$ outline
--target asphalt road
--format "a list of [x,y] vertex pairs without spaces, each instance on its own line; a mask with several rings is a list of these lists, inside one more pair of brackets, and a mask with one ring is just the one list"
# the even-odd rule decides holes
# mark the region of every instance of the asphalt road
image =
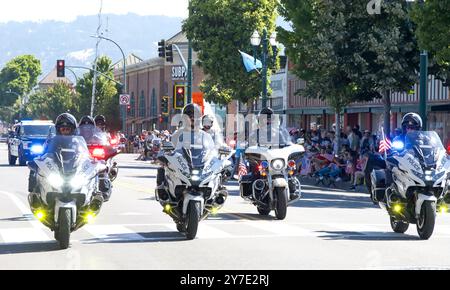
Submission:
[[287,219],[281,221],[275,220],[273,211],[269,217],[259,217],[255,207],[240,198],[236,182],[228,184],[230,195],[221,211],[216,215],[200,223],[198,235],[195,240],[188,241],[178,233],[172,220],[162,212],[162,208],[154,198],[156,168],[150,162],[134,161],[135,155],[120,155],[116,158],[120,166],[119,177],[114,183],[113,193],[110,201],[104,205],[96,221],[71,234],[71,247],[66,250],[60,250],[52,232],[37,221],[31,214],[27,200],[27,167],[11,166],[7,165],[7,153],[5,144],[0,145],[0,269],[179,269],[184,270],[245,269],[450,269],[450,216],[439,214],[434,234],[430,240],[423,241],[418,238],[415,225],[411,225],[406,234],[397,234],[392,232],[387,214],[371,202],[366,194],[334,189],[327,189],[310,186],[303,186],[304,197],[288,209]]

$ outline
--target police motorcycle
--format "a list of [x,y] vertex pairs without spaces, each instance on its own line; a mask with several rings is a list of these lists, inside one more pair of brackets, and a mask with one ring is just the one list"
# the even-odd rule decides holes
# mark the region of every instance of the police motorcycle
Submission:
[[107,169],[103,162],[98,162],[91,158],[85,140],[79,136],[69,136],[57,135],[50,140],[45,154],[34,159],[34,165],[29,164],[29,169],[37,172],[36,185],[28,197],[31,210],[38,220],[54,232],[54,237],[59,243],[61,250],[69,247],[71,232],[75,231],[93,220],[99,213],[103,202],[103,198],[97,187],[99,174]]
[[391,156],[386,158],[387,167],[391,169],[392,177],[387,174],[385,170],[373,170],[371,174],[372,184],[372,199],[388,212],[391,226],[394,232],[401,233],[406,232],[410,224],[416,224],[417,232],[421,239],[430,239],[435,226],[436,212],[444,213],[448,211],[450,180],[450,160],[438,135],[432,131],[416,131],[407,133],[404,141],[393,141],[392,146],[394,152]]
[[[176,224],[178,231],[184,233],[189,240],[194,239],[197,233],[198,225],[200,221],[206,218],[211,214],[216,214],[219,209],[224,205],[228,195],[228,191],[223,185],[223,171],[230,165],[228,160],[232,152],[227,147],[223,147],[218,150],[211,150],[214,146],[211,138],[204,138],[201,144],[190,145],[188,149],[184,147],[176,150],[171,142],[162,142],[162,152],[158,157],[158,161],[165,169],[165,181],[162,189],[156,189],[155,194],[156,200],[160,203],[163,208],[163,212],[170,216]],[[203,142],[211,142],[211,144],[204,144]]]
[[108,137],[106,133],[98,129],[95,125],[87,124],[81,124],[78,129],[81,136],[85,139],[88,146],[89,151],[92,157],[96,159],[105,161],[107,167],[108,179],[112,182],[117,178],[119,169],[118,168],[117,162],[114,161],[114,157],[119,154],[120,150],[108,140]]

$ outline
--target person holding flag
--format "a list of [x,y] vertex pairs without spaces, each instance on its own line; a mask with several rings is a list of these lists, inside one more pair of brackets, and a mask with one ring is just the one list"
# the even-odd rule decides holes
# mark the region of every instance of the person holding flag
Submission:
[[369,157],[366,168],[364,172],[366,185],[370,194],[372,192],[371,173],[374,169],[387,169],[386,180],[386,186],[389,186],[391,182],[391,173],[389,169],[386,165],[386,161],[389,155],[398,150],[395,145],[400,143],[405,144],[405,138],[408,133],[422,130],[422,125],[423,123],[421,117],[416,113],[410,113],[406,114],[403,118],[401,123],[402,127],[402,134],[394,138],[392,143],[384,134],[384,130],[383,132],[379,147],[379,154],[370,154]]

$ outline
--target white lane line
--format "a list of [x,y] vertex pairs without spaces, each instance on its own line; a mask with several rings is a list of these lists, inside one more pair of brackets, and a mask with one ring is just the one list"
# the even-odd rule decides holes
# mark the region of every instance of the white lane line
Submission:
[[145,240],[145,237],[144,237],[125,227],[121,225],[87,225],[83,228],[96,238],[99,239],[109,241],[132,240]]
[[14,228],[12,229],[1,229],[0,234],[5,244],[6,243],[24,243],[28,242],[49,241],[51,240],[42,230],[34,228]]
[[307,229],[303,228],[299,226],[294,226],[284,223],[281,221],[267,222],[269,221],[253,221],[245,224],[245,225],[274,234],[278,236],[317,236],[317,234]]
[[[23,215],[32,215],[32,213],[28,206],[27,206],[15,195],[11,193],[3,191],[0,191],[0,194],[3,194],[9,197],[15,204]],[[38,221],[36,220],[31,220],[33,221],[29,221],[29,222],[32,226],[36,232],[39,231],[42,233],[37,235],[38,237],[43,238],[44,234],[46,236],[48,241],[53,239],[49,238],[46,233],[48,230],[45,226]],[[17,238],[22,240],[21,234],[19,234]],[[8,240],[10,237],[10,233],[8,234],[7,232]]]

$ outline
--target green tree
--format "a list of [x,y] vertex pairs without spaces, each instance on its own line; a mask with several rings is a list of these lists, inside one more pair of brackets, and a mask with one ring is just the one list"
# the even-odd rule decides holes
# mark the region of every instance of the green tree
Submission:
[[[243,65],[239,50],[252,54],[253,49],[250,43],[250,38],[255,28],[262,36],[263,28],[267,29],[269,36],[275,29],[277,0],[228,0],[224,1],[210,0],[191,0],[189,7],[192,15],[183,23],[183,30],[192,41],[194,50],[198,53],[198,64],[203,70],[207,76],[201,87],[207,100],[220,104],[227,104],[232,100],[238,100],[245,103],[250,102],[259,97],[262,90],[262,78],[257,72],[247,73]],[[276,68],[277,61],[270,63],[270,68]],[[268,60],[274,54],[270,51]],[[268,73],[268,80],[271,73],[269,68]]]
[[[99,74],[97,78],[95,97],[94,115],[102,114],[107,118],[108,129],[117,130],[121,128],[119,97],[118,99],[119,86],[114,82],[110,80],[110,79],[114,79],[112,64],[112,60],[106,56],[100,56],[97,62],[97,67],[98,71],[106,75],[110,78],[109,79]],[[89,115],[91,106],[93,81],[94,73],[91,71],[85,74],[78,82],[76,86],[77,91],[80,95],[79,112],[81,116]]]
[[381,14],[368,15],[366,0],[345,1],[341,0],[310,0],[302,1],[302,5],[296,5],[297,1],[291,0],[282,0],[280,12],[285,18],[293,22],[293,31],[280,30],[281,41],[286,45],[288,55],[296,62],[294,72],[301,78],[307,81],[307,88],[303,93],[308,97],[317,97],[328,100],[338,113],[351,102],[364,101],[382,97],[385,105],[385,129],[389,134],[390,100],[390,91],[409,91],[417,78],[418,59],[417,48],[412,25],[408,17],[406,3],[400,2],[383,2]]
[[79,97],[75,90],[66,83],[59,80],[56,84],[45,91],[38,91],[34,94],[30,96],[29,100],[24,107],[24,112],[28,118],[43,119],[55,120],[57,116],[64,112],[68,112],[77,116],[78,114],[78,109]]
[[9,91],[14,92],[21,96],[29,94],[37,84],[38,77],[41,73],[41,65],[39,60],[32,55],[23,55],[14,58],[6,64],[4,68],[0,72],[0,105],[6,106],[10,106],[14,104],[19,96],[15,94],[5,92]]
[[429,72],[433,74],[438,78],[442,80],[446,86],[450,86],[450,31],[449,27],[450,21],[450,6],[448,0],[427,0],[426,2],[415,4],[413,10],[412,15],[414,22],[418,25],[416,32],[420,48],[429,51],[431,62],[430,60],[431,66]]

